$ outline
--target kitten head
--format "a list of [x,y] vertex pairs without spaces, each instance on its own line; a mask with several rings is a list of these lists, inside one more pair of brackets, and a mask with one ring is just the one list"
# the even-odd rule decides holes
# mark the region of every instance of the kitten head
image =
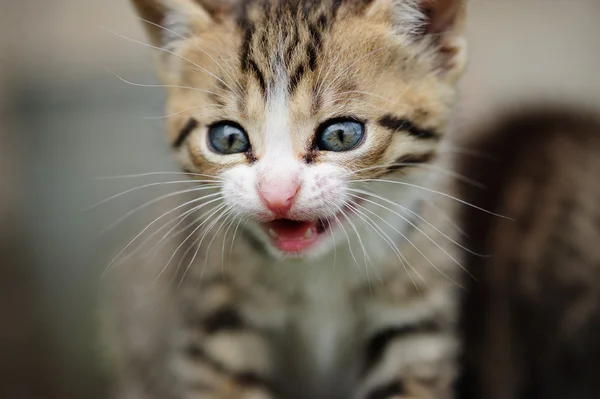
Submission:
[[390,174],[410,176],[416,168],[408,170],[406,166],[429,162],[434,158],[454,101],[456,81],[466,63],[463,35],[465,0],[133,0],[156,47],[160,48],[159,73],[168,91],[169,136],[184,168],[190,172],[213,177],[220,183],[225,209],[231,209],[238,218],[248,219],[249,228],[273,254],[281,256],[308,256],[323,253],[332,247],[335,237],[362,207],[354,182]]

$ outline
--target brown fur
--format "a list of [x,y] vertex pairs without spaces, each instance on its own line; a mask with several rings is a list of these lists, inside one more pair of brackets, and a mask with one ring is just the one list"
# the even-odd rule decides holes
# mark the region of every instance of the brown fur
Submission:
[[[227,219],[214,232],[208,227],[190,234],[198,241],[173,260],[185,267],[171,267],[163,274],[165,258],[180,249],[166,248],[139,271],[127,270],[120,279],[127,293],[110,297],[117,303],[127,303],[120,324],[123,350],[120,395],[126,397],[240,399],[260,398],[387,399],[400,395],[422,399],[449,399],[456,372],[456,294],[462,275],[453,256],[458,250],[451,241],[456,232],[445,223],[440,229],[414,221],[392,210],[397,226],[393,227],[400,249],[372,228],[383,240],[372,243],[377,261],[377,281],[354,270],[332,268],[330,257],[282,260],[262,253],[250,228],[242,229],[229,258],[230,270],[223,267],[227,234],[219,234]],[[332,166],[354,179],[369,179],[393,172],[398,163],[438,163],[438,148],[446,137],[456,95],[456,81],[464,66],[465,50],[462,35],[466,1],[392,0],[260,0],[220,3],[213,0],[173,0],[156,5],[157,0],[134,0],[155,45],[163,50],[159,59],[159,73],[168,92],[168,136],[185,171],[217,178],[234,169],[255,172],[253,167],[267,161],[266,147],[275,148],[280,136],[267,136],[268,122],[287,112],[282,139],[289,140],[289,155],[304,168]],[[352,119],[366,126],[361,144],[346,152],[323,151],[315,145],[320,126],[338,117]],[[247,132],[251,150],[233,155],[218,154],[207,144],[209,127],[223,121],[230,121]],[[181,284],[176,289],[160,280],[158,287],[142,288],[158,274]],[[451,193],[443,179],[424,178],[421,184]],[[435,223],[440,212],[424,204],[418,216]],[[423,200],[419,195],[388,187],[387,192],[404,194],[411,207]],[[345,263],[355,257],[352,248],[364,245],[346,235],[350,251],[344,249]],[[324,356],[319,349],[331,331],[338,336],[328,347]],[[454,209],[448,198],[434,200],[450,214]],[[365,357],[376,359],[361,375],[357,372]],[[317,189],[310,202],[331,199]],[[407,168],[404,172],[416,176],[425,169]],[[388,222],[364,205],[360,207],[380,219]],[[372,220],[357,213],[356,222]]]
[[[453,85],[464,64],[463,43],[449,41],[443,45],[445,54],[453,47],[452,64],[440,68],[442,53],[428,49],[425,43],[410,44],[408,36],[389,36],[393,21],[389,1],[378,1],[358,6],[352,1],[323,1],[316,3],[298,1],[248,2],[235,13],[215,19],[197,12],[191,15],[194,36],[182,41],[176,50],[177,56],[163,55],[160,70],[165,84],[169,85],[168,114],[175,114],[168,122],[169,137],[174,142],[190,118],[196,118],[201,124],[191,138],[190,150],[185,162],[188,169],[205,174],[215,174],[237,162],[249,162],[244,156],[230,157],[227,161],[206,159],[205,148],[193,138],[203,135],[207,125],[222,120],[239,121],[247,130],[257,159],[261,157],[261,130],[266,110],[264,106],[267,88],[275,84],[274,58],[281,57],[281,62],[290,81],[292,123],[297,129],[294,134],[298,157],[302,158],[311,152],[312,134],[318,123],[335,117],[353,115],[366,121],[377,121],[390,112],[411,121],[421,128],[443,133],[455,99]],[[368,127],[375,138],[369,151],[358,157],[351,155],[347,157],[311,156],[313,161],[336,162],[359,169],[396,160],[399,152],[430,151],[432,147],[409,139],[403,134],[393,134],[374,123]],[[147,1],[137,1],[137,5],[143,16],[159,24],[161,20]],[[449,12],[463,12],[449,6],[450,2],[443,2],[440,18],[446,19]],[[286,35],[280,55],[272,53],[282,35]],[[152,36],[159,45],[157,28],[151,25]]]
[[489,186],[487,192],[471,193],[469,199],[477,204],[515,219],[511,222],[469,212],[466,218],[468,231],[480,251],[492,254],[490,259],[471,258],[470,269],[480,282],[471,284],[464,315],[466,344],[464,398],[556,399],[561,398],[581,399],[596,398],[600,389],[597,374],[600,363],[600,268],[600,181],[597,176],[600,168],[600,119],[580,112],[570,112],[560,108],[540,108],[536,110],[503,115],[486,134],[479,134],[474,146],[494,159],[472,159],[464,165],[463,171]]

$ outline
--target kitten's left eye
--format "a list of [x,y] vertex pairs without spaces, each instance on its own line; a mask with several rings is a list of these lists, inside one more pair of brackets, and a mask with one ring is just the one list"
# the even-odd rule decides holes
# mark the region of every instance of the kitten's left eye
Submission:
[[238,125],[232,122],[221,122],[210,126],[208,133],[208,138],[211,148],[217,153],[225,155],[247,152],[250,148],[250,144],[248,136],[244,130]]
[[327,122],[321,126],[319,134],[317,138],[317,145],[320,150],[339,152],[352,150],[359,145],[363,137],[365,128],[362,123],[351,120],[337,120]]

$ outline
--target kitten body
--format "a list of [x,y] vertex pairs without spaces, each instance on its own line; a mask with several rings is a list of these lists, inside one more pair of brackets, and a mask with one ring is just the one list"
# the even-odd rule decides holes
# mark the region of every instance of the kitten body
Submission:
[[466,157],[460,168],[468,177],[486,183],[486,192],[466,190],[462,197],[493,211],[509,216],[515,220],[502,220],[467,212],[463,224],[471,239],[471,245],[480,251],[493,254],[490,258],[469,257],[466,264],[477,280],[467,284],[463,313],[464,367],[465,376],[461,396],[466,399],[491,398],[531,398],[550,399],[567,397],[572,399],[597,398],[599,390],[598,371],[600,364],[600,276],[600,211],[600,184],[598,178],[600,167],[600,123],[597,112],[586,112],[576,106],[521,106],[519,111],[503,112],[472,135],[467,145],[486,155],[482,158]]
[[[447,171],[449,161],[444,146],[455,96],[455,83],[464,63],[462,32],[464,1],[251,1],[240,4],[220,1],[134,1],[147,24],[156,48],[163,50],[159,68],[168,93],[169,135],[180,163],[198,183],[199,189],[173,208],[182,210],[179,221],[191,226],[171,248],[165,248],[143,266],[132,258],[109,296],[124,306],[121,315],[123,363],[120,393],[121,397],[176,398],[393,398],[451,398],[458,347],[455,339],[457,295],[462,275],[456,229],[450,222],[456,205]],[[201,204],[187,212],[181,204]]]

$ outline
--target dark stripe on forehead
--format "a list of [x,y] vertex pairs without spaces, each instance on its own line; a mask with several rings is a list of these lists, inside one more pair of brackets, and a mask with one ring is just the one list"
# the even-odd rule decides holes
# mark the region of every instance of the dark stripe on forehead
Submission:
[[309,31],[311,40],[308,47],[309,65],[311,70],[315,71],[317,62],[317,56],[318,52],[322,50],[322,30],[325,29],[325,26],[319,22],[319,25],[311,23],[309,25]]
[[250,59],[248,64],[249,70],[256,79],[258,82],[262,93],[266,95],[267,89],[267,85],[266,80],[257,63],[252,59]]
[[196,129],[197,129],[199,125],[197,121],[196,120],[192,118],[186,124],[181,130],[179,133],[177,138],[173,144],[173,148],[178,148],[182,146],[182,145],[190,134]]
[[300,64],[296,69],[293,74],[289,79],[288,88],[289,92],[292,94],[294,93],[297,87],[305,72],[305,68],[304,65]]
[[242,71],[250,74],[256,79],[259,85],[261,92],[265,95],[267,90],[267,86],[265,77],[258,65],[251,55],[254,36],[256,30],[254,24],[246,19],[244,18],[240,20],[240,26],[245,30],[244,37],[240,52],[240,62]]
[[385,115],[377,121],[379,125],[390,130],[394,132],[402,131],[406,131],[412,136],[419,139],[434,139],[439,138],[440,134],[434,131],[418,127],[414,123],[407,119],[398,117],[390,114]]

